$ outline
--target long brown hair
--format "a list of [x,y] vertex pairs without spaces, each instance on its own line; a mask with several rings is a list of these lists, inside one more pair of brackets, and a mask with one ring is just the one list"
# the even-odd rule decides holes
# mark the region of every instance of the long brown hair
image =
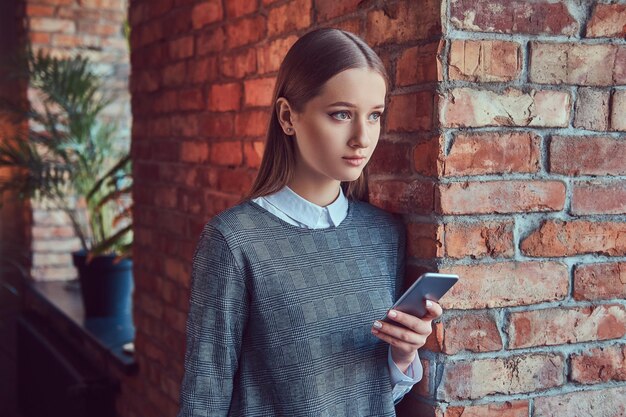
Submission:
[[[249,199],[272,194],[280,190],[290,181],[294,172],[296,154],[294,140],[284,132],[279,122],[277,110],[275,104],[278,98],[285,97],[295,111],[301,112],[308,101],[319,95],[325,82],[342,71],[354,68],[367,68],[378,72],[384,79],[388,90],[389,83],[387,74],[381,59],[361,38],[349,32],[333,28],[323,28],[310,31],[297,40],[289,50],[280,66],[274,90],[272,102],[273,106],[266,137],[266,145],[258,174],[250,190],[244,199]],[[358,180],[340,183],[347,198],[368,201],[367,165]]]

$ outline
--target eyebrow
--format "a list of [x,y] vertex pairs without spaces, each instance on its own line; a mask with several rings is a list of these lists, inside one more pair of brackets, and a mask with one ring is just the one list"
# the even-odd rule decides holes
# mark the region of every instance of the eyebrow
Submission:
[[[327,107],[345,106],[346,107],[356,108],[357,106],[351,103],[347,102],[336,102],[331,104]],[[379,105],[372,107],[375,109],[383,108],[385,107],[384,104],[379,104]]]

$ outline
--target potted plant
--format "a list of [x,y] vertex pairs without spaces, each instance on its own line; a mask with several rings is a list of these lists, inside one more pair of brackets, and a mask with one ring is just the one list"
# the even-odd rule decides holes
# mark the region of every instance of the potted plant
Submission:
[[86,316],[103,316],[131,314],[132,275],[131,167],[129,154],[117,138],[117,123],[103,120],[102,111],[113,101],[113,97],[103,94],[101,78],[94,72],[88,59],[80,55],[64,58],[57,58],[41,51],[35,54],[28,48],[23,58],[18,60],[19,71],[13,71],[14,75],[26,78],[32,90],[37,93],[38,100],[26,103],[1,102],[0,109],[15,116],[15,123],[28,122],[28,126],[11,138],[0,140],[0,167],[11,168],[12,175],[8,178],[0,178],[0,205],[6,190],[22,199],[34,199],[46,206],[66,213],[81,244],[81,250],[72,253],[78,271]]

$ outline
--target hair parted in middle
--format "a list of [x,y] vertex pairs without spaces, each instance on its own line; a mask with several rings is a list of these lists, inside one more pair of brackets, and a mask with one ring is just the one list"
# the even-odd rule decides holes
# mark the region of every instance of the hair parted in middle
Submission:
[[[319,95],[325,82],[342,71],[355,68],[367,68],[379,73],[383,77],[388,92],[389,86],[388,75],[380,58],[362,39],[352,33],[334,28],[322,28],[308,32],[297,40],[288,51],[279,69],[272,99],[272,111],[267,131],[265,149],[258,174],[249,192],[243,199],[250,199],[275,193],[288,184],[292,177],[296,162],[296,151],[293,137],[285,134],[280,124],[276,101],[283,96],[296,112],[301,112],[308,101]],[[358,179],[350,182],[341,182],[346,198],[368,201],[367,165]]]

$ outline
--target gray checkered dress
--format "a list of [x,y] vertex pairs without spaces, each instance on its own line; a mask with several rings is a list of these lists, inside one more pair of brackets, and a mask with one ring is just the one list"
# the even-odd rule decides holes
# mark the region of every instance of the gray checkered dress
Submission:
[[181,388],[179,417],[220,416],[279,416],[372,417],[395,416],[387,358],[388,345],[372,335],[370,331],[373,321],[382,317],[397,297],[397,281],[403,277],[405,237],[404,225],[392,215],[367,203],[351,200],[346,218],[338,227],[307,229],[291,225],[248,200],[215,216],[203,229],[193,259],[184,377]]

